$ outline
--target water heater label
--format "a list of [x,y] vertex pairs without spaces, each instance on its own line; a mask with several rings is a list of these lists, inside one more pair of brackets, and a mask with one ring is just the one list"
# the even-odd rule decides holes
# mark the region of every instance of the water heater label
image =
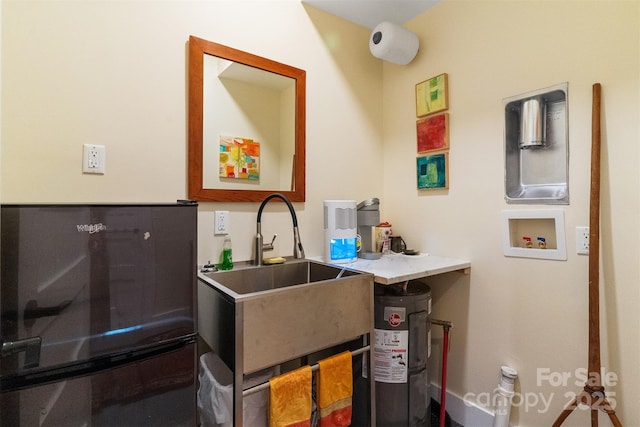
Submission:
[[374,373],[375,377],[375,381],[389,383],[407,383],[408,361],[408,343],[409,331],[405,330],[391,330],[375,329],[374,359],[375,365]]

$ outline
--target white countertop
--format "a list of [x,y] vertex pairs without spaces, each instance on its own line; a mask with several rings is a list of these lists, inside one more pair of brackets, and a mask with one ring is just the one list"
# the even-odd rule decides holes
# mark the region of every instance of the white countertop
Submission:
[[461,271],[468,275],[471,265],[470,261],[430,255],[426,254],[410,255],[392,253],[375,260],[368,260],[359,258],[355,261],[343,264],[333,264],[336,265],[371,273],[375,276],[374,282],[384,284],[392,284],[454,271]]

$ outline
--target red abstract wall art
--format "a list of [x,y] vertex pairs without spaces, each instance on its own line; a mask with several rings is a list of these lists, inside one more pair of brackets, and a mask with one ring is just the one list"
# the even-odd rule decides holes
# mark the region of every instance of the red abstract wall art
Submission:
[[417,120],[417,149],[418,153],[449,149],[449,124],[448,113],[443,113],[434,116],[430,116],[422,119]]

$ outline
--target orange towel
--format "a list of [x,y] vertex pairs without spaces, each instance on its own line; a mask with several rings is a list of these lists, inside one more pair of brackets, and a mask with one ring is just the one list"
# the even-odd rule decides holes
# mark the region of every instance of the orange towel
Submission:
[[312,406],[311,402],[312,374],[310,366],[305,366],[282,375],[270,379],[269,423],[270,427],[310,427],[311,410]]
[[352,398],[353,392],[352,381],[352,360],[350,351],[347,351],[320,361],[319,363],[318,384],[318,402],[320,414],[319,427],[342,427],[351,425],[352,409]]

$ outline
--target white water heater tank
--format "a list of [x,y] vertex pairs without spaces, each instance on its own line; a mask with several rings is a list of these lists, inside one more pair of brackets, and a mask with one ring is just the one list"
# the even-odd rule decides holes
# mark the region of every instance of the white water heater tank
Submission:
[[353,261],[357,259],[357,206],[355,200],[324,200],[324,207],[325,252],[325,261],[329,263],[345,263]]

